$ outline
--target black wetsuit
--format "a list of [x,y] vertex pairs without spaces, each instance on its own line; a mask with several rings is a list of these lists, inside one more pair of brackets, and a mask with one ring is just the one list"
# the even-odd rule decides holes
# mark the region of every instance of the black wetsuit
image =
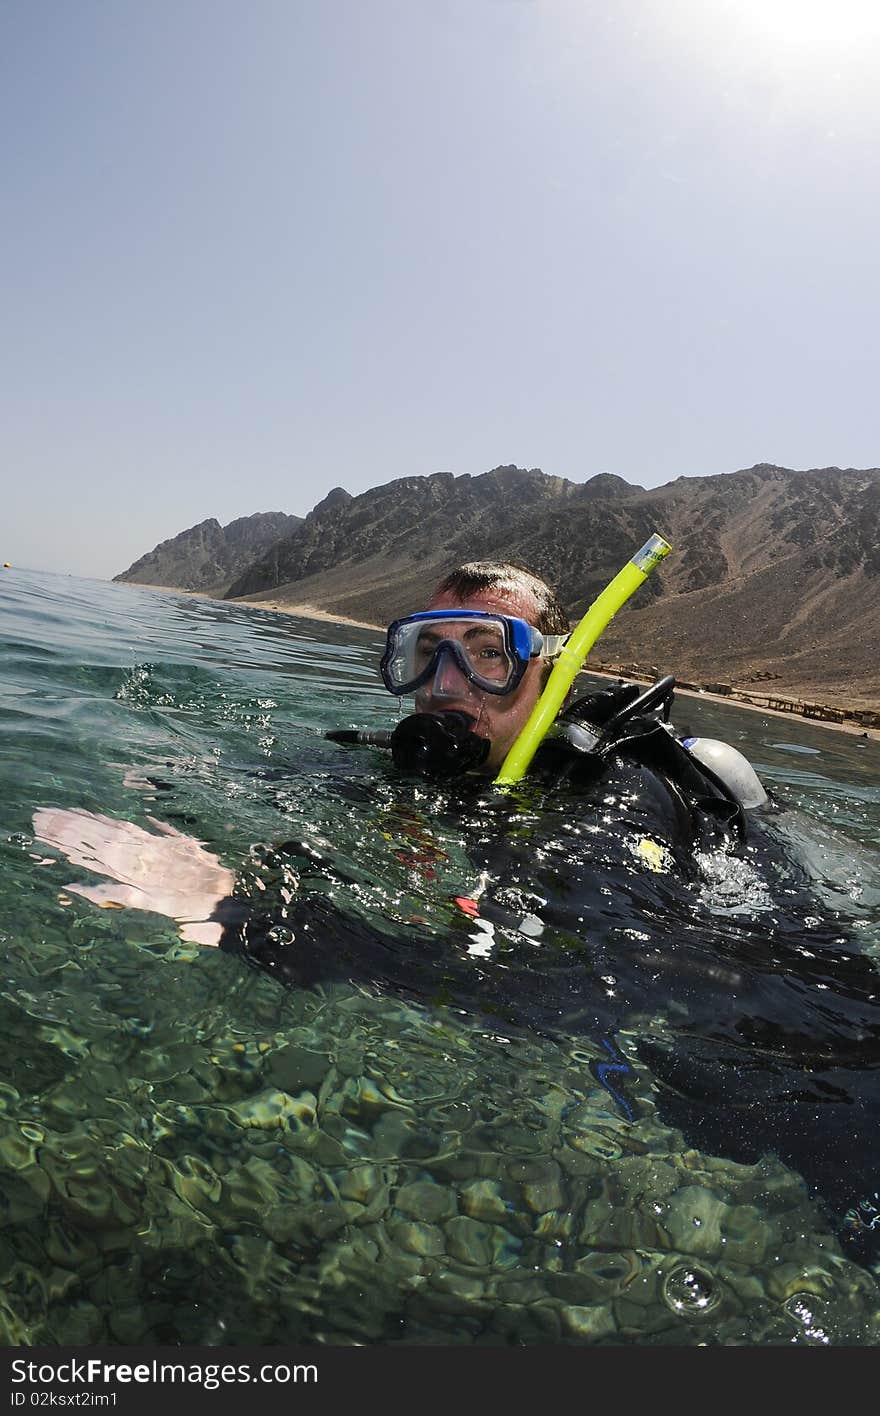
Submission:
[[[593,919],[603,902],[596,888],[626,893],[629,917],[658,920],[669,905],[669,889],[688,898],[698,874],[693,852],[738,840],[733,824],[741,813],[716,787],[699,777],[704,800],[687,797],[672,778],[626,754],[614,754],[597,769],[563,743],[551,745],[526,786],[510,797],[486,792],[486,782],[472,777],[445,789],[447,811],[476,815],[482,829],[467,842],[473,879],[490,882],[472,905],[463,897],[452,934],[398,924],[374,914],[367,918],[339,905],[320,885],[331,884],[336,895],[355,883],[307,843],[291,840],[260,851],[239,875],[235,894],[222,902],[212,917],[225,925],[221,948],[240,954],[290,986],[347,980],[401,993],[423,1002],[453,1001],[464,1008],[547,1033],[568,1027],[571,1013],[582,1014],[597,963],[596,940],[588,940]],[[465,944],[476,919],[499,928],[494,957],[475,960]],[[318,889],[293,889],[292,876],[304,877]]]
[[[306,843],[289,841],[259,855],[214,915],[225,925],[222,946],[291,986],[349,981],[432,1005],[450,1004],[469,1014],[558,1039],[585,1033],[611,1047],[618,1028],[640,1018],[638,1053],[658,1081],[660,1114],[694,1145],[749,1163],[771,1150],[802,1173],[826,1205],[857,1258],[872,1253],[880,1232],[845,1225],[843,1214],[880,1184],[876,1137],[880,1091],[880,978],[872,961],[858,951],[841,920],[818,904],[804,871],[754,813],[744,813],[713,776],[698,768],[660,722],[650,718],[629,724],[619,747],[600,761],[562,741],[551,743],[521,792],[487,795],[473,779],[449,788],[449,806],[477,814],[482,828],[467,842],[475,879],[487,884],[458,899],[442,929],[362,915],[332,900],[321,882],[344,894],[346,879]],[[767,906],[752,912],[726,912],[707,903],[701,859],[739,860],[767,885]],[[319,888],[290,891],[290,870]],[[852,1183],[841,1193],[842,1156]],[[628,1103],[622,1081],[616,1097],[625,1112]]]

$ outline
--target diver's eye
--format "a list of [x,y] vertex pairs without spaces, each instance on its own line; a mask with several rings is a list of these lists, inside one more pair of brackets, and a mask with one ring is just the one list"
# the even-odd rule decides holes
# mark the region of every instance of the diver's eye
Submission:
[[486,678],[495,681],[503,681],[507,678],[509,667],[509,660],[503,644],[496,638],[482,638],[479,642],[473,643],[468,647],[472,662]]
[[437,647],[438,640],[432,636],[421,635],[416,643],[415,652],[415,661],[418,666],[423,667],[429,662]]

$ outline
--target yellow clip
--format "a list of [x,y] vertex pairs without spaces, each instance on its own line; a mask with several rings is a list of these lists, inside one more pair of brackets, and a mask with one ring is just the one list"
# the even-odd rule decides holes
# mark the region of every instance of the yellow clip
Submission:
[[642,838],[636,846],[636,853],[641,857],[647,868],[654,872],[663,872],[669,868],[669,856],[667,851],[656,842],[648,838]]

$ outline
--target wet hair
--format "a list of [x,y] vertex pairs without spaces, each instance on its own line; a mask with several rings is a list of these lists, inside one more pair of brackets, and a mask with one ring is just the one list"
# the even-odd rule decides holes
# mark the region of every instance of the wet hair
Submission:
[[515,595],[531,599],[535,605],[534,626],[545,635],[564,635],[570,631],[570,621],[556,594],[546,582],[524,567],[512,562],[475,561],[460,565],[443,578],[433,592],[435,596],[446,593],[454,595],[463,603],[475,594],[496,592],[503,596]]

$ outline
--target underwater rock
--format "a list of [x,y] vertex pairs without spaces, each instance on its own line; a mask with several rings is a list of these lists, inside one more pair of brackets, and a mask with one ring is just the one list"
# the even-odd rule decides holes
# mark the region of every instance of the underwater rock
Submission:
[[713,1257],[718,1256],[722,1249],[722,1226],[729,1214],[729,1207],[718,1195],[702,1186],[683,1186],[667,1200],[662,1222],[670,1237],[671,1247],[683,1253]]
[[446,1252],[446,1244],[442,1229],[435,1225],[410,1221],[392,1221],[388,1227],[388,1232],[393,1242],[399,1245],[408,1252],[423,1256],[436,1256]]
[[242,1126],[262,1128],[268,1130],[279,1128],[297,1131],[309,1130],[315,1123],[317,1103],[314,1093],[306,1091],[294,1097],[281,1090],[267,1090],[241,1101],[230,1107],[231,1112]]
[[614,1315],[607,1307],[597,1307],[568,1305],[562,1311],[561,1318],[564,1329],[573,1337],[581,1341],[593,1343],[610,1337],[618,1331]]
[[394,1199],[395,1208],[404,1214],[414,1218],[430,1222],[442,1221],[456,1214],[456,1203],[454,1195],[447,1189],[431,1182],[414,1182],[401,1186]]
[[526,1175],[522,1182],[522,1191],[525,1204],[533,1213],[543,1214],[551,1210],[561,1209],[565,1203],[565,1194],[560,1182],[561,1172],[559,1164],[552,1159],[526,1167]]
[[374,1165],[364,1164],[355,1166],[335,1179],[341,1198],[354,1200],[367,1207],[379,1195],[388,1193],[388,1185],[384,1169]]
[[467,1183],[461,1187],[459,1203],[463,1212],[471,1218],[488,1222],[499,1222],[508,1218],[508,1213],[511,1207],[503,1198],[500,1184],[497,1180],[479,1179]]

